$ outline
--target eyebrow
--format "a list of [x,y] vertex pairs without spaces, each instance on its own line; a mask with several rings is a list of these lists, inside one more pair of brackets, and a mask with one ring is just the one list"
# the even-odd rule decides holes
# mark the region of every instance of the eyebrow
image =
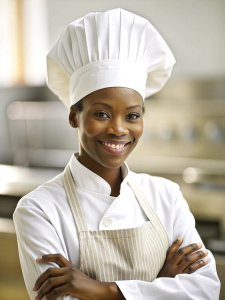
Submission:
[[109,108],[113,108],[111,106],[105,103],[99,102],[97,102],[93,104],[93,106],[96,105],[101,105],[105,106]]
[[[111,108],[113,107],[108,104],[100,102],[96,102],[98,103],[94,103],[93,106],[96,105],[101,105],[105,106],[109,108]],[[127,107],[126,110],[137,108],[138,108],[138,107],[142,109],[142,106],[140,105],[135,105],[133,106]]]
[[138,107],[142,109],[142,106],[140,105],[135,105],[133,106],[127,107],[126,110],[137,108],[138,108]]

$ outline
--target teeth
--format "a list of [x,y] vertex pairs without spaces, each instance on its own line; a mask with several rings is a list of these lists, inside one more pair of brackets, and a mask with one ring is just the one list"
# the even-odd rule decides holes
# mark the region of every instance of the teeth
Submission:
[[122,148],[126,145],[124,144],[117,144],[117,145],[104,142],[102,142],[102,144],[108,147],[115,149],[117,149],[117,150]]

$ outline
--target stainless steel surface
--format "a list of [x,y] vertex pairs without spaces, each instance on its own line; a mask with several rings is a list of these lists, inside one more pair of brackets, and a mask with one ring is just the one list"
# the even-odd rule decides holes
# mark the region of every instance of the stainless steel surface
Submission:
[[69,124],[68,116],[69,114],[68,110],[58,101],[17,101],[10,104],[7,110],[9,129],[12,148],[13,162],[16,165],[27,166],[50,167],[64,167],[67,163],[72,153],[78,149],[78,146],[76,132]]
[[220,159],[225,160],[225,100],[189,99],[177,100],[173,99],[160,99],[152,100],[145,102],[146,110],[144,120],[144,134],[137,148],[136,153],[156,156],[197,158]]
[[42,184],[46,182],[59,174],[63,169],[40,168],[31,168],[19,166],[0,165],[0,195],[14,196],[21,197],[28,193]]

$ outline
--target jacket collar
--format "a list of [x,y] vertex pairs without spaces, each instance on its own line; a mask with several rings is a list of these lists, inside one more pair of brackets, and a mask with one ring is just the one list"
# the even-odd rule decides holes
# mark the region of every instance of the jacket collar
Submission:
[[[80,188],[93,193],[102,194],[110,196],[111,192],[111,188],[109,184],[101,177],[87,168],[78,161],[77,156],[78,158],[78,153],[75,153],[71,158],[69,163],[71,172],[75,182],[76,188]],[[123,180],[121,184],[120,192],[122,192],[125,187],[126,187],[130,171],[125,161],[121,167]]]

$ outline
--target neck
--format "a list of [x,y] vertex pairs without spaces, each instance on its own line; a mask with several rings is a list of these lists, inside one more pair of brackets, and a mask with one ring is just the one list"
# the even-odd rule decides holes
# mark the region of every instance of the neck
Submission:
[[92,168],[93,167],[89,164],[87,164],[81,160],[79,156],[78,158],[78,161],[90,170],[92,171],[101,177],[110,185],[111,189],[111,196],[117,197],[119,195],[120,191],[120,186],[123,179],[122,180],[122,176],[121,167],[117,168],[111,168],[113,169],[107,168],[105,168],[101,166]]
[[93,170],[91,170],[101,177],[110,185],[111,189],[111,196],[117,197],[119,195],[120,191],[120,186],[122,181],[122,177],[121,166],[120,168],[112,169],[102,168],[101,166],[101,168]]
[[114,172],[108,174],[107,178],[103,178],[110,184],[111,188],[111,196],[117,197],[120,193],[120,188],[122,181],[122,176],[121,167],[115,170],[117,171],[116,173],[114,169]]

